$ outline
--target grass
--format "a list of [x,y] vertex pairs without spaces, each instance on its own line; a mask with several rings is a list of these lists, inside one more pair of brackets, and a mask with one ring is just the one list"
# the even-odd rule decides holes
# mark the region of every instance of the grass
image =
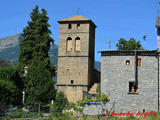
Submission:
[[45,118],[41,119],[44,120],[160,120],[160,113],[157,113],[156,116],[152,116],[142,117],[137,118],[139,117],[136,118],[132,116],[128,117],[113,117],[109,119],[107,116],[89,116],[85,115],[78,117],[69,116],[65,115],[67,116],[62,116],[58,118],[55,118],[52,116]]
[[[139,117],[140,118],[136,117],[136,118],[132,116],[126,117],[120,117],[114,116],[111,118],[110,119],[106,116],[88,116],[86,115],[74,116],[70,114],[67,114],[63,113],[65,114],[58,116],[60,117],[56,117],[53,115],[51,115],[47,117],[42,117],[38,119],[41,120],[160,120],[160,112],[158,112],[155,116]],[[3,119],[5,120],[13,120],[13,117],[9,117],[9,116],[5,118]],[[15,119],[14,117],[14,120],[26,120],[26,118],[24,117],[22,118],[17,118]],[[36,120],[39,118],[35,118],[31,116],[30,117],[28,116],[26,117],[31,119],[29,120],[32,120],[36,119]]]

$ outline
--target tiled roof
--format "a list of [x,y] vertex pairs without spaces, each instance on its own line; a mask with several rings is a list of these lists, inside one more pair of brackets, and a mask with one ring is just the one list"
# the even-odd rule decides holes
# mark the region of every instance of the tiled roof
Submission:
[[[105,50],[103,51],[99,51],[99,53],[106,52],[135,52],[135,50]],[[156,52],[158,50],[136,50],[138,52]]]
[[89,21],[91,20],[87,18],[79,15],[75,15],[77,16],[74,16],[67,18],[59,20],[58,22],[65,21]]
[[[107,56],[110,55],[108,56],[117,55],[135,55],[135,50],[106,50],[104,51],[99,51],[99,54],[100,52],[102,56]],[[136,50],[136,54],[141,55],[153,55],[154,56],[160,54],[157,50]]]

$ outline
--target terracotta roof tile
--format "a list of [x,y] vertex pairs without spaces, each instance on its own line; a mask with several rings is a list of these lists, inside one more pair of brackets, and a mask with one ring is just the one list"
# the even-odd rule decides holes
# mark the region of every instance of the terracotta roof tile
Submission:
[[75,15],[77,16],[74,16],[67,18],[59,20],[60,21],[89,21],[91,20],[87,18],[79,15]]

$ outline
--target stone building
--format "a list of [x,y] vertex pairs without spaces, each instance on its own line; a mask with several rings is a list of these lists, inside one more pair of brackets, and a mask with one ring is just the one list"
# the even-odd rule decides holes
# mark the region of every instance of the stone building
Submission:
[[58,59],[58,70],[57,83],[57,87],[59,91],[64,91],[64,92],[67,97],[69,101],[73,101],[74,102],[83,98],[84,95],[87,94],[90,89],[93,85],[95,81],[94,74],[95,74],[94,65],[94,58],[95,38],[95,31],[96,25],[89,19],[79,15],[78,15],[67,18],[58,21],[59,25],[59,38]]
[[160,37],[160,17],[158,17],[157,20],[156,24],[157,30],[157,50],[151,50],[131,51],[113,50],[101,51],[101,91],[110,97],[109,101],[106,105],[106,109],[112,111],[125,113],[131,111],[129,112],[137,113],[138,111],[143,112],[158,111],[159,109],[159,75],[160,77],[159,71],[160,65],[159,65]]

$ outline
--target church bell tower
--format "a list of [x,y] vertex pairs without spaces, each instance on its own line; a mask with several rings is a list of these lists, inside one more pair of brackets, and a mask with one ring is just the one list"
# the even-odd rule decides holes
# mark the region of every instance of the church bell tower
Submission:
[[94,58],[95,38],[95,31],[96,25],[89,19],[79,15],[78,15],[67,18],[58,21],[59,25],[59,38],[58,59],[58,68],[57,85],[58,91],[63,91],[67,97],[69,101],[75,102],[82,99],[84,96],[88,91],[91,84],[93,80],[94,62]]

